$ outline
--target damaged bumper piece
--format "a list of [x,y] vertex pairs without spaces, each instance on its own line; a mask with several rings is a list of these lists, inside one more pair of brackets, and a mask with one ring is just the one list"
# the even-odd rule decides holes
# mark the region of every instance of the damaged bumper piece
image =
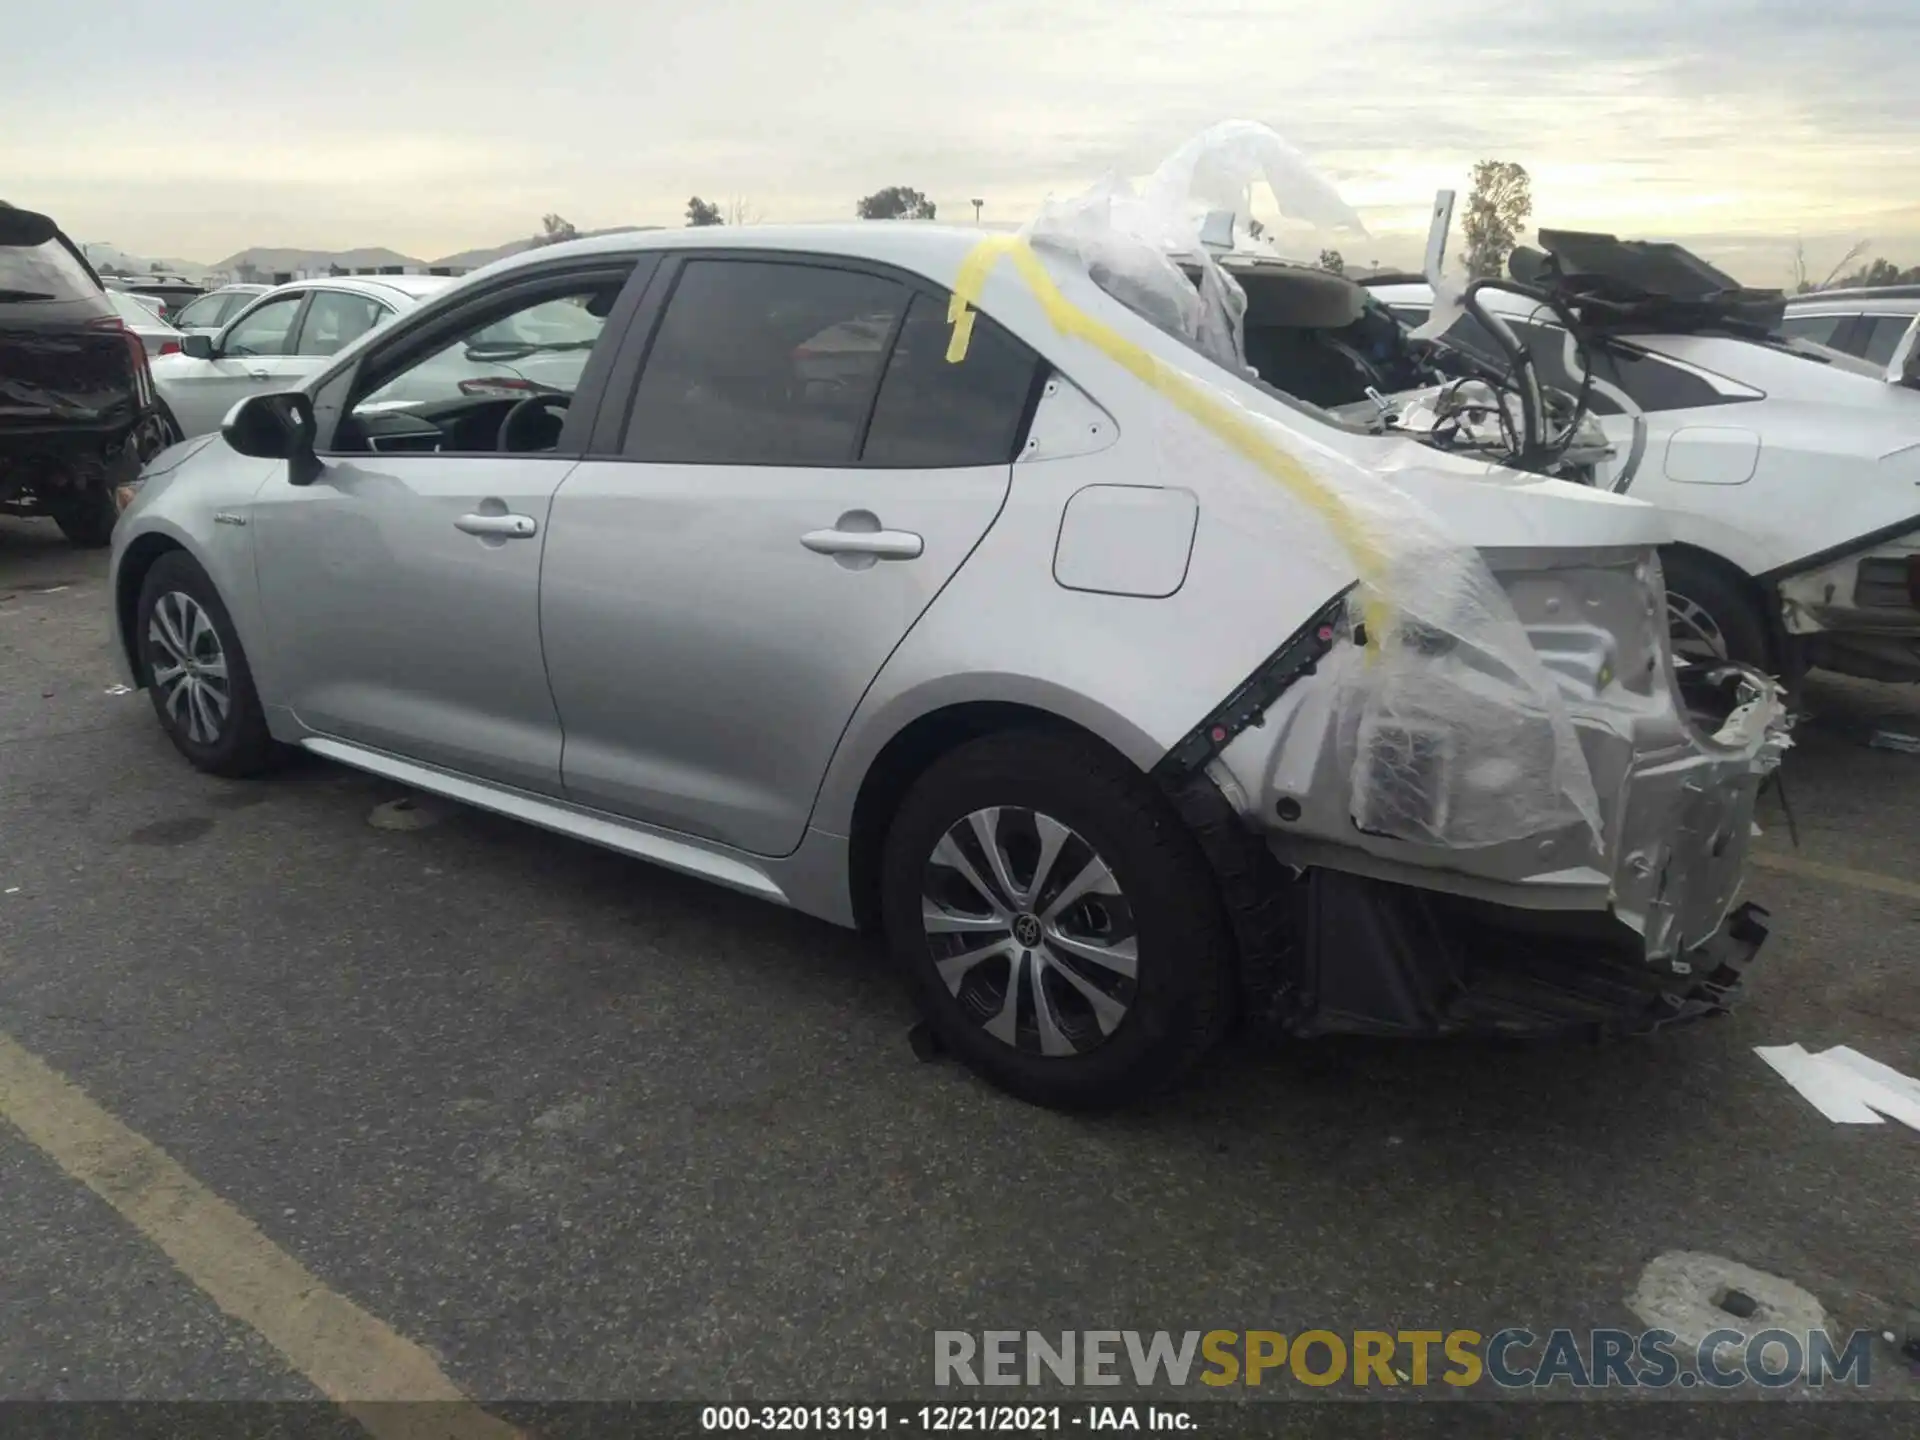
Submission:
[[[1501,576],[1536,645],[1560,679],[1602,810],[1598,830],[1577,822],[1508,843],[1461,847],[1433,843],[1436,812],[1469,803],[1472,788],[1521,779],[1452,733],[1383,735],[1351,700],[1366,685],[1367,659],[1345,599],[1321,612],[1166,758],[1160,773],[1241,893],[1229,896],[1241,918],[1250,1004],[1293,1034],[1536,1034],[1597,1029],[1630,1034],[1723,1011],[1767,936],[1764,910],[1737,902],[1759,789],[1789,743],[1787,705],[1773,679],[1731,666],[1682,683],[1644,598],[1657,586],[1657,567],[1643,557],[1593,563]],[[1223,858],[1207,803],[1254,827],[1262,853],[1253,864]],[[1720,702],[1710,731],[1697,720],[1714,695]]]

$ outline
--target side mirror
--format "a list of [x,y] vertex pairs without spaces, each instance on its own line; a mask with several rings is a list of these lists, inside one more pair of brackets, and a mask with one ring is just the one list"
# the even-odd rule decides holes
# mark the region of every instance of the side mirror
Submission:
[[181,341],[181,352],[191,358],[206,360],[214,358],[214,344],[213,337],[204,333],[185,333]]
[[231,408],[222,424],[222,434],[229,446],[238,453],[254,458],[287,460],[290,484],[310,485],[321,469],[314,452],[316,422],[310,398],[298,391],[249,395]]

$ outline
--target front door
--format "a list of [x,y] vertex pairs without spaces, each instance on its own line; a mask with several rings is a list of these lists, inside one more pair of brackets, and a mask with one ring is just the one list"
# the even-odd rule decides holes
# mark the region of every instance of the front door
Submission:
[[946,297],[890,275],[827,261],[716,257],[689,259],[661,278],[672,289],[648,351],[617,458],[589,459],[567,477],[555,499],[541,588],[548,675],[567,735],[562,770],[568,796],[581,803],[770,856],[798,846],[821,780],[849,717],[887,658],[997,517],[1036,380],[1037,357],[981,316],[964,362],[947,364]]
[[280,668],[280,691],[300,722],[314,731],[486,780],[548,795],[560,794],[560,731],[541,656],[539,581],[552,497],[578,460],[563,444],[572,394],[556,387],[524,407],[520,396],[472,395],[450,378],[444,395],[426,396],[414,382],[419,373],[448,374],[446,351],[463,351],[471,333],[503,319],[500,307],[577,299],[597,332],[621,286],[602,263],[590,278],[550,277],[537,295],[477,295],[473,313],[442,316],[440,327],[472,322],[454,338],[383,372],[375,355],[347,398],[332,439],[324,435],[321,473],[307,486],[272,481],[256,500],[254,517],[260,596]]
[[213,358],[170,357],[163,371],[157,372],[163,394],[186,437],[217,429],[233,405],[250,394],[291,389],[320,367],[320,359],[293,355],[299,315],[308,298],[308,292],[298,291],[268,300],[244,313],[215,340]]

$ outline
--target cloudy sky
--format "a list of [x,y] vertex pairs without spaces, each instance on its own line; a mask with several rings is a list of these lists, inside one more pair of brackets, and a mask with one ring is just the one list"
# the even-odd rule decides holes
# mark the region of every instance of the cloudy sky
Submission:
[[54,214],[73,235],[146,255],[213,261],[249,244],[327,248],[381,244],[427,258],[528,233],[552,210],[581,226],[679,222],[688,195],[745,199],[768,220],[850,219],[856,197],[893,182],[925,189],[946,218],[971,218],[970,198],[985,198],[987,219],[1021,220],[1047,195],[1078,191],[1110,169],[1139,176],[1192,133],[1225,117],[1264,120],[1309,154],[1364,216],[1375,239],[1347,246],[1349,261],[1412,262],[1434,189],[1464,184],[1475,158],[1518,159],[1533,173],[1537,222],[1693,243],[1753,284],[1781,284],[1796,236],[1819,270],[1859,237],[1901,264],[1920,263],[1920,3],[1910,0],[1125,0],[703,0],[578,0],[545,9],[483,0],[93,1],[80,24],[62,4],[16,0],[0,55],[0,196]]

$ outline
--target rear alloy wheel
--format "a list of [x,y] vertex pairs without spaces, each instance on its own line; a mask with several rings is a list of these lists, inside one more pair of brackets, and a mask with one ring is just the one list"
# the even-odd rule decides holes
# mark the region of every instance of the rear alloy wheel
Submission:
[[1130,905],[1103,858],[1082,836],[1038,810],[992,806],[969,813],[943,835],[927,865],[922,894],[923,931],[940,978],[965,1012],[989,1035],[1025,1054],[1071,1057],[1102,1044],[1124,1020],[1132,1003],[1138,967],[1137,938]]
[[135,638],[141,669],[158,718],[173,744],[194,765],[205,772],[237,778],[261,773],[273,767],[282,753],[269,734],[247,662],[230,618],[210,579],[188,555],[177,551],[161,557],[146,574],[137,608]]
[[904,970],[927,1022],[946,1047],[992,1083],[1031,1102],[1074,1110],[1118,1105],[1164,1086],[1190,1069],[1223,1033],[1233,1012],[1235,964],[1230,930],[1214,878],[1194,839],[1150,780],[1118,756],[1075,738],[1041,732],[1007,732],[972,742],[935,763],[911,789],[888,830],[882,868],[882,906],[889,946]]

